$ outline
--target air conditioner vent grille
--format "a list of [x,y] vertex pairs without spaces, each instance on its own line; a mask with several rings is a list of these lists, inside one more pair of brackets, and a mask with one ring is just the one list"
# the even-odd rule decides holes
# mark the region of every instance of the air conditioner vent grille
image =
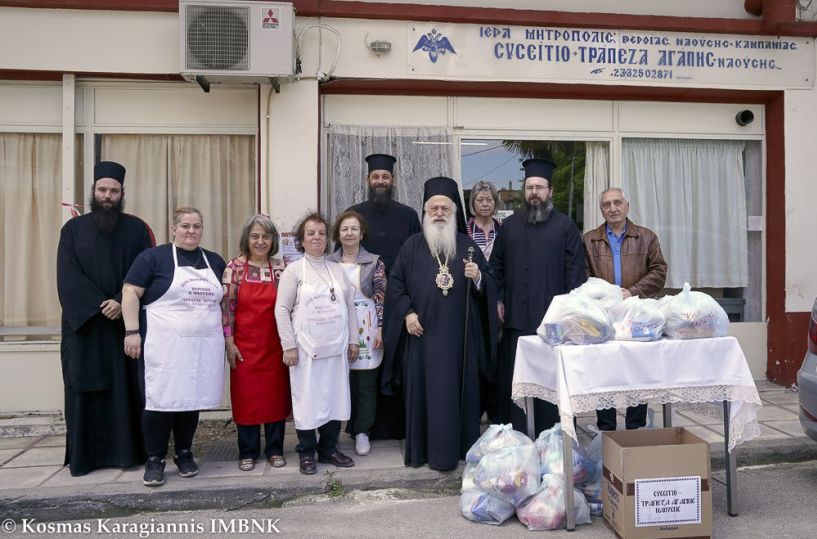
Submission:
[[186,5],[187,36],[186,69],[193,70],[201,69],[208,70],[247,70],[249,66],[249,8],[239,6],[226,6]]

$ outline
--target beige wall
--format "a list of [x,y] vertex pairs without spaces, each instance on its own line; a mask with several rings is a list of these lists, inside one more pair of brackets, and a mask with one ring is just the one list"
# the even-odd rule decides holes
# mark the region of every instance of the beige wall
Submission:
[[785,191],[786,225],[786,312],[811,311],[817,294],[817,254],[814,249],[817,232],[817,136],[817,89],[785,91],[785,160],[786,178]]
[[0,8],[0,50],[5,51],[0,57],[0,69],[127,73],[179,73],[178,13],[170,13],[81,10],[56,10],[46,9]]
[[411,3],[418,4],[478,7],[486,7],[595,13],[609,13],[690,17],[705,17],[747,19],[755,19],[743,9],[743,2],[736,0],[688,0],[681,2],[661,0],[550,0],[546,2],[542,0],[365,0],[360,0],[364,2],[381,2],[399,4]]

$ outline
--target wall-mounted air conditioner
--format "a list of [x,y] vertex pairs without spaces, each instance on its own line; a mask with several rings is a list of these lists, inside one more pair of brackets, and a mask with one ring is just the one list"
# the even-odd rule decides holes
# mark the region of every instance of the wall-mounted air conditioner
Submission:
[[179,7],[180,58],[181,74],[185,79],[198,82],[203,87],[210,82],[268,82],[272,78],[292,77],[295,73],[294,9],[292,3],[281,3],[248,1],[180,0]]

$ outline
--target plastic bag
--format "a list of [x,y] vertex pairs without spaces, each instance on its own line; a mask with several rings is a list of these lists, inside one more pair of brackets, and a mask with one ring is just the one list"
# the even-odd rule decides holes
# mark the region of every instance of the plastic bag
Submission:
[[[563,439],[564,435],[560,423],[556,423],[552,428],[542,432],[535,442],[540,461],[540,475],[550,474],[559,477],[563,477]],[[574,485],[579,485],[593,479],[596,469],[595,464],[586,454],[577,441],[573,438],[572,443],[573,477]]]
[[467,463],[463,471],[462,483],[461,488],[461,493],[470,492],[479,490],[474,481],[474,476],[477,465],[473,463]]
[[727,334],[729,323],[728,316],[722,307],[709,295],[701,292],[691,291],[689,283],[685,283],[683,289],[678,295],[662,299],[660,306],[666,320],[664,333],[668,338],[677,339],[686,339],[716,337],[721,337]]
[[490,452],[481,459],[475,471],[474,482],[481,490],[516,506],[530,496],[537,492],[540,483],[539,460],[535,446],[531,443],[528,445],[513,447]]
[[[525,501],[516,508],[517,518],[532,531],[561,529],[565,526],[566,518],[566,513],[564,495],[564,486],[561,478],[548,474],[543,476],[540,488],[535,495]],[[573,488],[575,524],[591,524],[590,508],[582,493]]]
[[593,462],[593,473],[589,481],[579,486],[579,490],[584,494],[590,508],[591,516],[602,516],[602,496],[601,492],[602,476],[602,434],[592,425],[591,429],[596,433],[594,437],[585,449],[585,453],[588,459]]
[[609,310],[622,302],[624,298],[622,289],[617,285],[608,282],[602,279],[594,277],[589,277],[586,282],[571,291],[571,294],[576,294],[600,302],[605,309]]
[[476,490],[463,493],[460,498],[460,510],[462,515],[469,520],[477,522],[498,525],[513,516],[515,509],[513,505],[487,493]]
[[655,341],[662,337],[665,325],[665,318],[659,307],[659,301],[652,299],[643,299],[636,297],[629,297],[609,311],[614,333],[614,339],[625,341]]
[[549,344],[554,345],[566,342],[576,344],[593,344],[606,341],[612,336],[613,332],[607,313],[600,304],[582,295],[573,293],[565,295],[559,295],[554,297],[537,331],[538,336]]
[[532,441],[523,433],[513,430],[512,424],[494,424],[489,426],[479,439],[472,445],[466,455],[466,462],[477,464],[486,453],[510,447],[514,447],[522,445],[532,444]]

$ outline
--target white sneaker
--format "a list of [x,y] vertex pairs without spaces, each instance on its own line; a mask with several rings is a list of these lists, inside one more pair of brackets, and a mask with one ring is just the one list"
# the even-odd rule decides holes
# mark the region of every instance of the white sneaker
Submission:
[[355,446],[355,451],[357,455],[362,456],[369,455],[371,448],[368,435],[364,433],[358,433],[355,438],[356,441]]

